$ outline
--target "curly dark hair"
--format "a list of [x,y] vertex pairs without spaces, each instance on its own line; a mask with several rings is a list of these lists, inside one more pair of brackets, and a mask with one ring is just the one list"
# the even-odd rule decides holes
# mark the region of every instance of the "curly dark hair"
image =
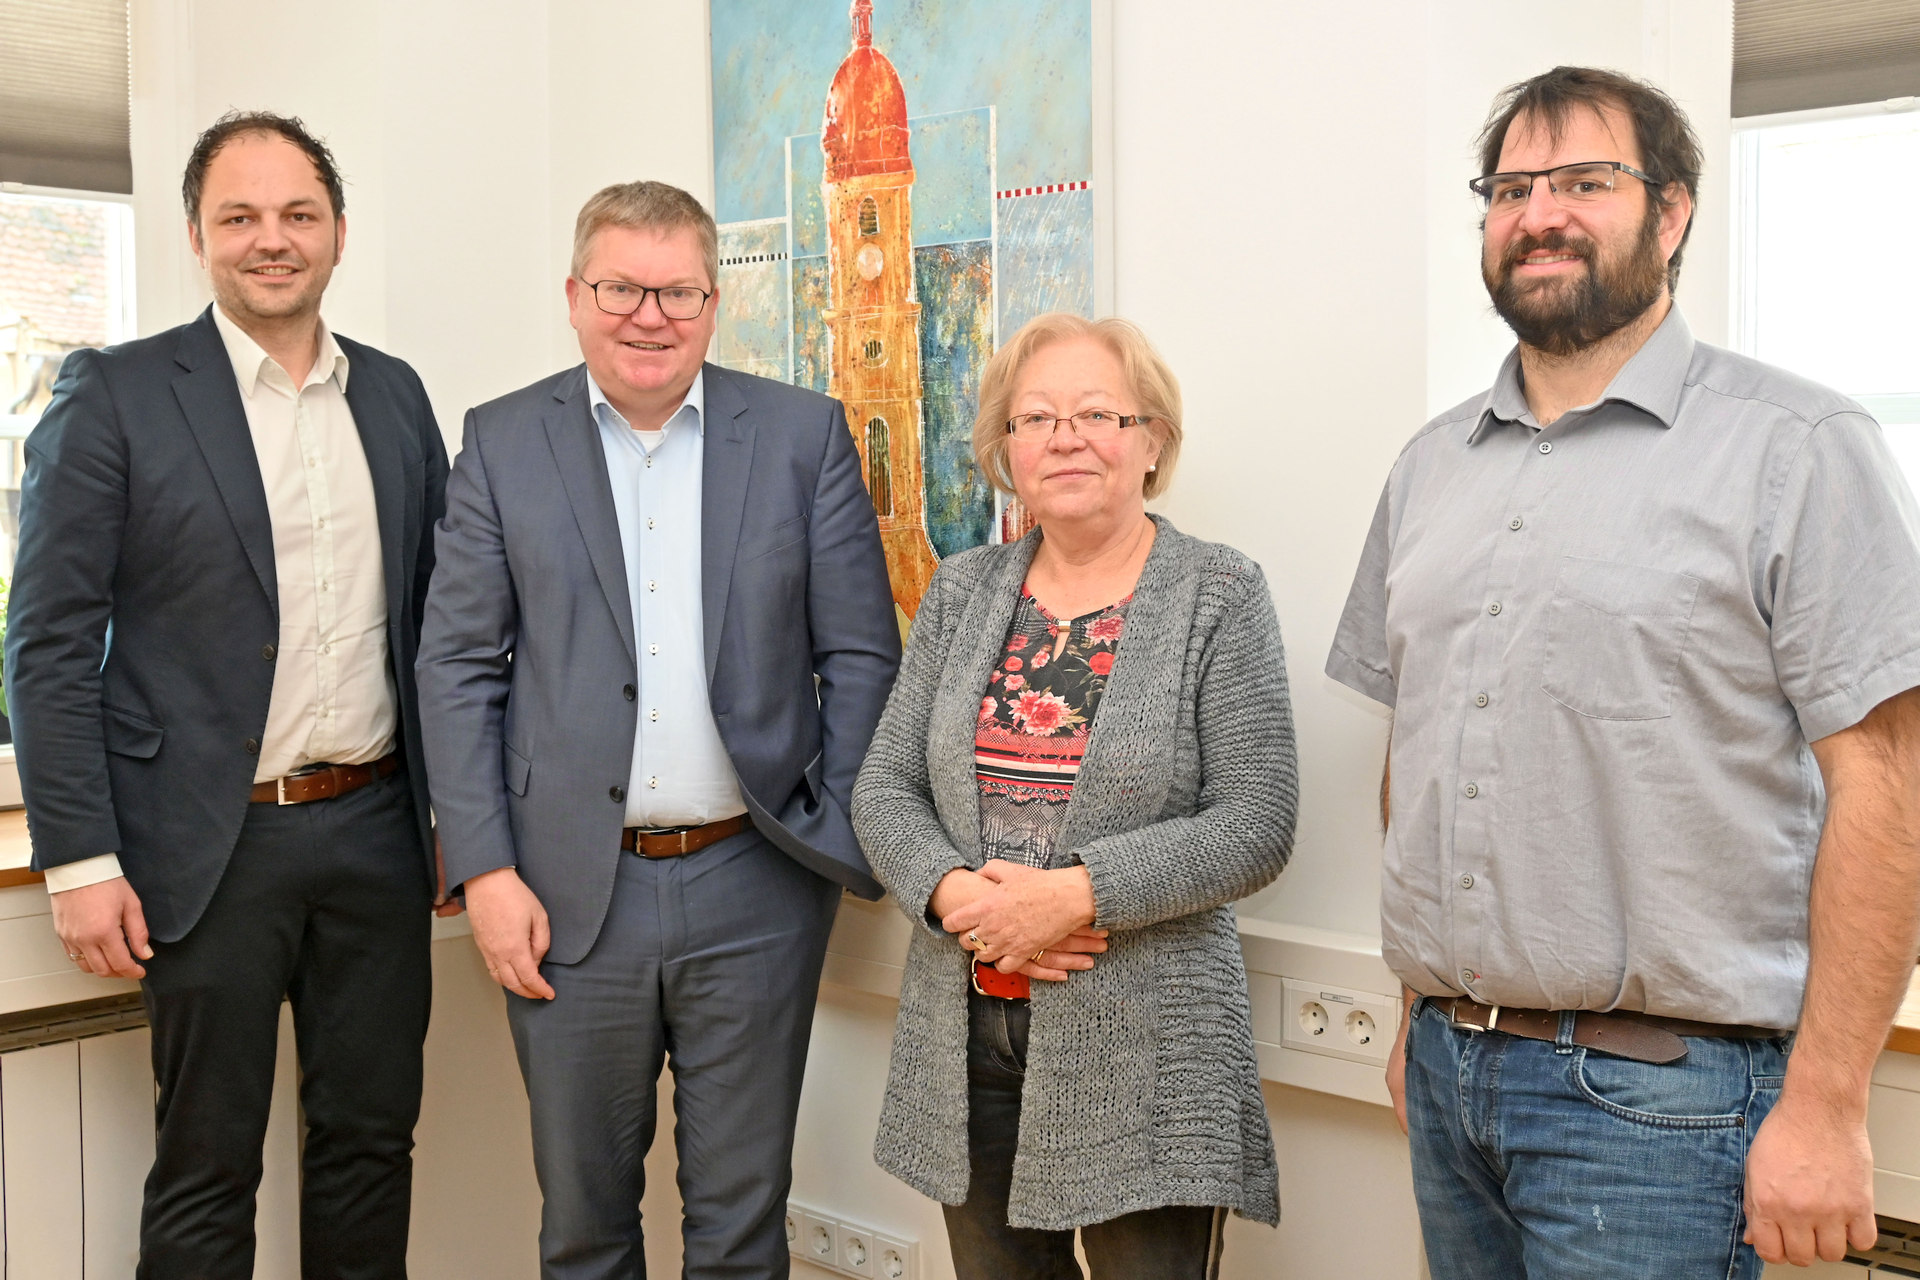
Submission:
[[[1666,93],[1646,81],[1603,69],[1561,66],[1503,89],[1478,140],[1481,176],[1495,173],[1510,124],[1523,114],[1546,128],[1549,137],[1558,142],[1573,111],[1582,108],[1598,112],[1610,107],[1619,109],[1632,121],[1643,168],[1656,181],[1647,188],[1650,202],[1667,203],[1663,193],[1670,184],[1680,182],[1697,208],[1698,188],[1704,162],[1701,144],[1684,113]],[[1668,264],[1669,290],[1677,286],[1683,252],[1691,227],[1691,219]]]
[[271,112],[229,110],[199,135],[190,154],[184,174],[182,193],[189,222],[197,225],[207,170],[218,152],[237,137],[264,134],[276,135],[295,145],[309,157],[328,195],[336,219],[344,213],[344,185],[335,160],[326,144],[310,132],[299,118],[279,115]]

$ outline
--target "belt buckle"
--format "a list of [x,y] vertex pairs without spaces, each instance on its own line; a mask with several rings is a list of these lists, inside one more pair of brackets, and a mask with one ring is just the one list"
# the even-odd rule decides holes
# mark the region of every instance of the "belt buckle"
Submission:
[[644,836],[654,837],[667,836],[677,836],[679,840],[679,855],[685,855],[688,851],[686,842],[688,834],[697,828],[693,826],[683,825],[675,827],[660,829],[641,829]]
[[1450,1024],[1455,1028],[1475,1032],[1496,1031],[1501,1009],[1496,1005],[1487,1005],[1488,1019],[1484,1025],[1472,1023],[1461,1019],[1456,1012],[1450,1013]]
[[277,805],[286,806],[296,802],[287,800],[286,789],[287,775],[282,775],[276,780],[277,796]]

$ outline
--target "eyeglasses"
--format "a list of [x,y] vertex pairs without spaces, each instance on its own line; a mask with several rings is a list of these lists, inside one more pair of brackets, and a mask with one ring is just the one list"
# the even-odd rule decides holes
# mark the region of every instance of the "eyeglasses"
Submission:
[[1660,184],[1650,175],[1616,160],[1572,163],[1545,170],[1496,173],[1471,180],[1468,185],[1491,213],[1510,212],[1523,208],[1530,199],[1536,178],[1546,176],[1553,198],[1563,207],[1574,208],[1594,205],[1606,199],[1614,189],[1616,172],[1624,172],[1642,181],[1657,192]]
[[1084,441],[1113,439],[1123,428],[1151,422],[1153,417],[1146,415],[1121,415],[1111,410],[1091,409],[1066,417],[1037,412],[1018,415],[1006,422],[1006,431],[1018,440],[1033,441],[1051,439],[1061,423],[1071,423],[1076,434]]
[[662,315],[673,320],[691,320],[701,315],[712,293],[690,286],[645,287],[626,281],[609,279],[596,282],[581,281],[593,291],[597,305],[604,312],[617,315],[630,315],[642,308],[647,294],[654,294]]

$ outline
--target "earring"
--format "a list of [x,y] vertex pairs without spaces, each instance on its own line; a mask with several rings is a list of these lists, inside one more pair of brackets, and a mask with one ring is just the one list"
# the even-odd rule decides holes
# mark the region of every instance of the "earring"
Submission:
[[1157,471],[1157,464],[1150,464],[1148,471],[1151,472]]

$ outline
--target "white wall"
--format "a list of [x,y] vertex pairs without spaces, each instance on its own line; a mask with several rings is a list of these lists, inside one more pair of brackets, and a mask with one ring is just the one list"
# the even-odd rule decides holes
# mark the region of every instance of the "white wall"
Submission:
[[[1303,809],[1294,866],[1244,909],[1270,918],[1360,933],[1376,932],[1378,783],[1385,724],[1332,694],[1319,672],[1378,491],[1399,447],[1430,414],[1486,386],[1509,340],[1488,311],[1478,278],[1471,141],[1497,88],[1561,61],[1595,63],[1655,77],[1688,107],[1707,144],[1709,169],[1680,298],[1698,335],[1725,338],[1730,0],[1388,0],[1372,5],[1226,0],[1203,6],[1114,0],[1115,301],[1161,344],[1187,389],[1190,440],[1165,511],[1188,531],[1241,546],[1266,567],[1288,642],[1302,763]],[[712,195],[704,0],[340,0],[322,10],[281,0],[134,0],[136,168],[141,329],[150,332],[190,317],[206,297],[179,234],[178,172],[193,133],[230,104],[297,112],[331,141],[350,180],[348,253],[327,305],[336,327],[413,361],[455,439],[462,410],[576,360],[560,297],[574,209],[604,182],[651,175]],[[1384,1110],[1273,1085],[1267,1095],[1283,1157],[1287,1220],[1279,1233],[1235,1224],[1228,1275],[1413,1277],[1418,1271],[1403,1146]],[[929,1276],[948,1276],[938,1211],[872,1168],[869,1148],[893,1009],[884,1000],[830,990],[823,996],[800,1131],[795,1197],[925,1241]],[[491,1224],[526,1224],[524,1152],[507,1146],[492,1195],[510,1205]],[[459,1007],[490,1009],[452,968]],[[423,1179],[460,1174],[423,1150]],[[495,1044],[488,1077],[509,1090]],[[1353,1262],[1354,1239],[1374,1250],[1370,1264]],[[817,0],[838,22],[842,0]],[[430,1185],[424,1202],[453,1207]]]

